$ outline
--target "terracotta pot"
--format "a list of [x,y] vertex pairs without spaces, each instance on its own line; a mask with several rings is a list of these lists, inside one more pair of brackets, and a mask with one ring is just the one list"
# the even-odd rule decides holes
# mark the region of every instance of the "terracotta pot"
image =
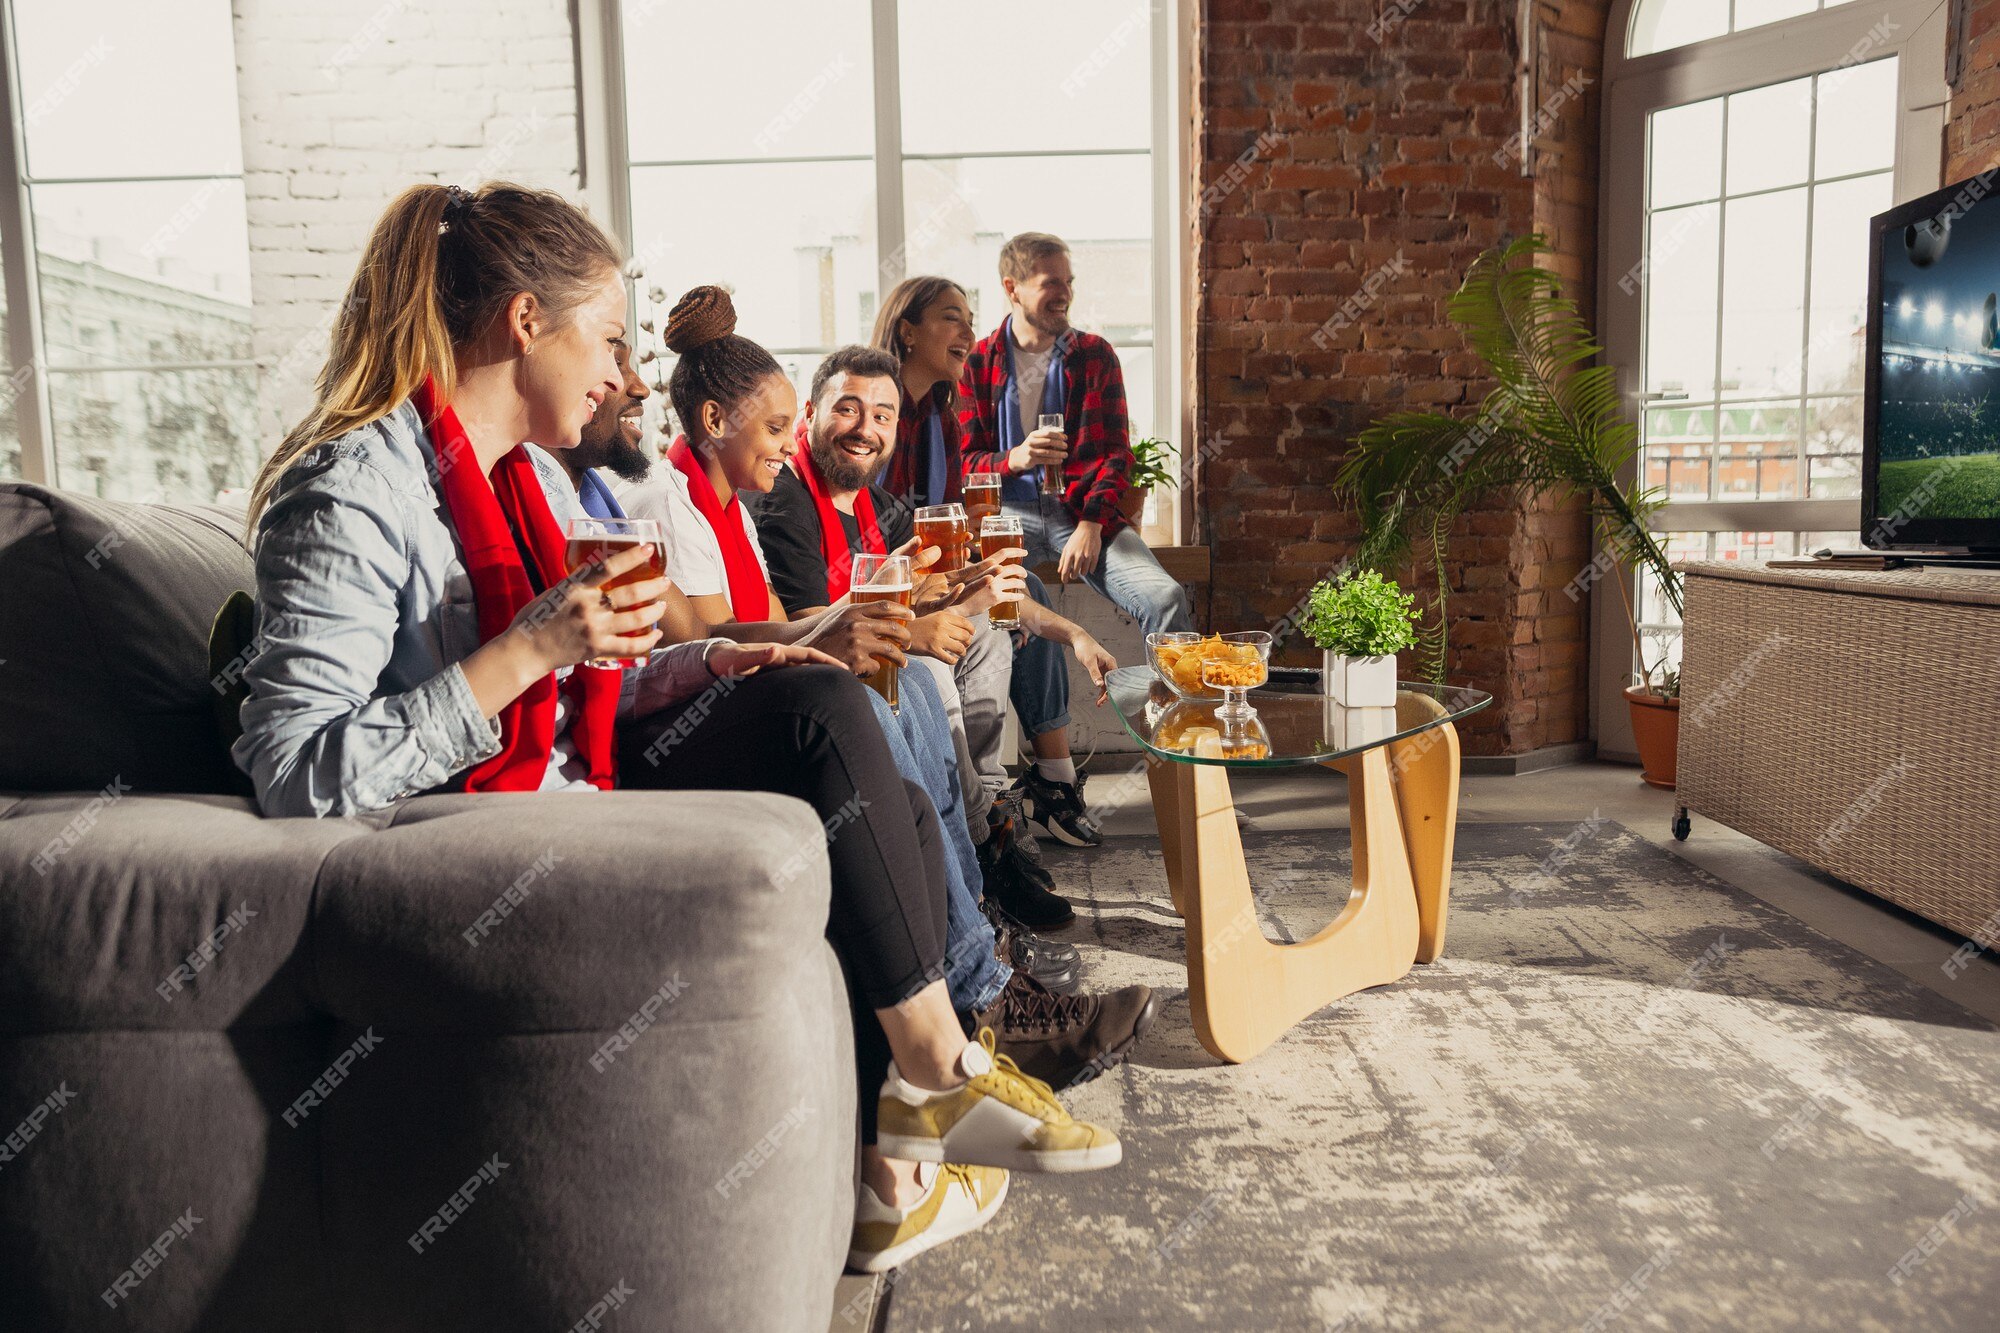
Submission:
[[1629,704],[1635,742],[1642,761],[1642,778],[1648,785],[1671,790],[1677,786],[1677,763],[1679,699],[1663,697],[1639,687],[1628,687],[1624,692]]
[[1150,492],[1150,487],[1136,486],[1129,487],[1121,498],[1120,509],[1129,522],[1136,527],[1142,524],[1144,507]]

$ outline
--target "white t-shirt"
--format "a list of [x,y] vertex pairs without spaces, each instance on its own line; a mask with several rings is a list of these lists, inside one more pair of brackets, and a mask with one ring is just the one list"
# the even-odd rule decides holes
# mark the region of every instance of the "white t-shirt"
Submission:
[[[655,463],[647,481],[636,483],[613,481],[613,492],[629,517],[659,520],[665,537],[667,577],[687,596],[728,595],[728,581],[720,542],[693,501],[685,474],[665,460]],[[735,507],[752,549],[768,580],[768,569],[749,510],[741,502]]]
[[1054,349],[1053,345],[1038,352],[1028,351],[1013,337],[1010,324],[1010,339],[1018,398],[1018,412],[1022,438],[1037,429],[1037,421],[1042,409],[1043,390]]

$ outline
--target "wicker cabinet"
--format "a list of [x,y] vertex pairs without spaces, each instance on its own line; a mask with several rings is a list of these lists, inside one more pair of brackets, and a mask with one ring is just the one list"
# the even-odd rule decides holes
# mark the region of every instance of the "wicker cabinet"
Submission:
[[1687,565],[1678,799],[1690,812],[1730,826],[1959,933],[1991,939],[2000,929],[2000,574],[1920,570],[1861,572],[1769,568],[1760,563],[1712,562]]

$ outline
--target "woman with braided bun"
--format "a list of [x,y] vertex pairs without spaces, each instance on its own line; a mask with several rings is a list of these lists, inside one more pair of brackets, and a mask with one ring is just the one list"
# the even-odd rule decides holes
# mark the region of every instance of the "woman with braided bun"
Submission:
[[[1089,1169],[1118,1159],[1115,1137],[1069,1118],[1052,1096],[963,1034],[940,978],[945,936],[942,851],[930,801],[899,776],[856,677],[822,652],[795,643],[660,642],[664,578],[606,588],[647,559],[643,547],[567,577],[562,530],[526,445],[573,448],[601,402],[623,388],[615,354],[628,334],[618,247],[578,208],[552,193],[491,182],[473,193],[427,184],[404,191],[375,226],[341,307],[312,407],[261,470],[252,497],[259,627],[234,754],[268,815],[341,815],[383,808],[416,793],[444,790],[568,793],[627,786],[772,790],[806,799],[839,834],[828,842],[833,897],[826,928],[855,1000],[861,1102],[871,1123],[878,1103],[902,1157],[1042,1170]],[[643,729],[704,693],[718,700],[694,737],[653,764],[618,763],[620,727]],[[590,658],[644,657],[632,671],[582,666]]]

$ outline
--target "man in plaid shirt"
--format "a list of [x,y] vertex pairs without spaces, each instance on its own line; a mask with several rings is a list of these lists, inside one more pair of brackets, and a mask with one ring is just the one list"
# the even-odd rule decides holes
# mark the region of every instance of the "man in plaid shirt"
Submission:
[[[1074,283],[1068,246],[1054,235],[1030,232],[1015,236],[1003,246],[998,266],[1011,313],[970,355],[962,381],[961,452],[965,472],[1000,472],[1004,511],[1020,516],[1030,563],[1055,559],[1063,582],[1081,579],[1153,632],[1192,628],[1186,596],[1120,510],[1133,464],[1124,385],[1117,355],[1106,339],[1070,326],[1068,318]],[[1044,487],[1044,466],[1060,467],[1061,487]],[[1062,415],[1061,430],[1038,428],[1038,415]]]

